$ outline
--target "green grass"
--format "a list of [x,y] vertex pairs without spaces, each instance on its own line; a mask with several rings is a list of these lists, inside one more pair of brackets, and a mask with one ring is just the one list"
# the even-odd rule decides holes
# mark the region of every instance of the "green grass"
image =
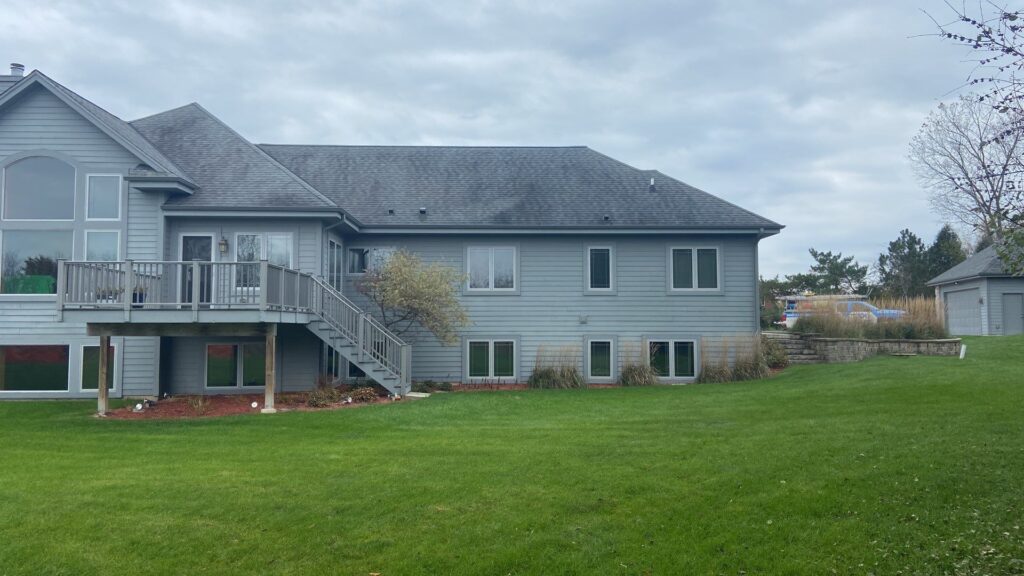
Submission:
[[0,574],[564,574],[1013,574],[1024,570],[1024,338],[970,339],[968,358],[879,358],[858,364],[794,367],[772,380],[723,385],[434,395],[427,400],[339,411],[170,422],[100,421],[89,416],[94,406],[85,402],[2,403],[0,411]]

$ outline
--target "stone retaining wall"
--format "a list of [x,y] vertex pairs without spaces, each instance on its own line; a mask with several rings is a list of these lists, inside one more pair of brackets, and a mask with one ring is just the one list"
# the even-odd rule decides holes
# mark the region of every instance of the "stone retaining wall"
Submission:
[[956,356],[960,354],[961,339],[925,340],[878,340],[827,338],[822,338],[812,334],[805,334],[800,337],[813,348],[820,362],[827,363],[856,362],[877,355],[901,354],[931,356]]

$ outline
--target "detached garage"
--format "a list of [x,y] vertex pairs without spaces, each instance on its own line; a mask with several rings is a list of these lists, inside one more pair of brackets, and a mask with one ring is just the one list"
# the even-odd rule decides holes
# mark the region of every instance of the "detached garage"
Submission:
[[935,287],[937,299],[943,307],[947,325],[952,335],[1011,335],[1024,333],[1024,277],[1008,275],[994,247],[989,247],[933,279],[928,284]]

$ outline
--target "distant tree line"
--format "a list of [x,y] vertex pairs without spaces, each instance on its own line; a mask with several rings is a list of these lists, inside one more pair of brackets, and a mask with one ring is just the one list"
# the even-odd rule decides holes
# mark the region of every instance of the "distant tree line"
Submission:
[[805,293],[824,294],[858,294],[873,297],[908,298],[931,295],[934,291],[926,285],[928,281],[966,259],[967,250],[953,227],[947,224],[938,233],[930,245],[926,245],[920,237],[908,229],[902,230],[872,265],[861,264],[852,256],[845,256],[840,252],[820,251],[810,247],[809,252],[814,262],[807,272],[767,279],[762,277],[760,283],[762,303],[762,325],[767,327],[780,319],[782,311],[776,299],[780,296]]

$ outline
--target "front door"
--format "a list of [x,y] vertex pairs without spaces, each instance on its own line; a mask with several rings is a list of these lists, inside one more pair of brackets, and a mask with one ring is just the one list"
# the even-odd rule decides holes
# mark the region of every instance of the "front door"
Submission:
[[1024,294],[1016,293],[1003,293],[1003,335],[1014,335],[1024,333]]
[[[181,240],[181,261],[188,263],[195,261],[206,262],[212,262],[213,256],[213,237],[209,235],[182,235]],[[211,265],[201,265],[199,267],[199,287],[198,302],[207,304],[211,302],[213,282]],[[181,294],[183,303],[193,303],[194,294],[193,271],[194,267],[186,264],[181,275]]]

